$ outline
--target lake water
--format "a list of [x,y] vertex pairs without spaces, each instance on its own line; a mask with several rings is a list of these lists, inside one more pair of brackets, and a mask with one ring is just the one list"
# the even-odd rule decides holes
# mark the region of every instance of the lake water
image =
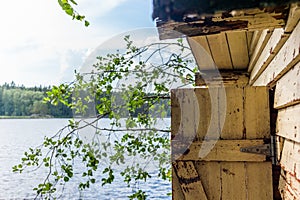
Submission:
[[[51,136],[68,123],[68,119],[1,119],[0,122],[0,199],[33,199],[35,196],[35,192],[31,190],[45,179],[45,172],[42,170],[19,174],[12,172],[12,166],[19,163],[24,151],[27,151],[29,147],[35,147],[42,143],[44,136]],[[133,189],[127,187],[120,177],[116,176],[117,182],[118,183],[103,187],[101,185],[101,181],[98,181],[87,190],[79,192],[77,188],[77,183],[80,182],[80,176],[76,177],[76,174],[73,181],[67,184],[64,190],[64,195],[59,199],[126,199],[127,196],[130,195]],[[155,178],[147,179],[147,182],[137,187],[143,188],[148,194],[148,199],[173,199],[166,194],[171,192],[171,183],[167,181],[163,181]],[[171,120],[167,119],[164,123],[169,124]],[[152,173],[156,172],[156,168],[152,168]],[[100,171],[98,176],[100,176]]]

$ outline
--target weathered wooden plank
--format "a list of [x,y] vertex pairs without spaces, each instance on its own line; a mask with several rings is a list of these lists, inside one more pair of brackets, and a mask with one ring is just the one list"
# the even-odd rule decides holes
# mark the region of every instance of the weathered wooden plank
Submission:
[[248,56],[250,58],[249,54],[250,56],[250,48],[254,33],[254,31],[246,31],[247,42]]
[[300,143],[300,104],[297,104],[297,105],[289,107],[279,110],[277,120],[276,130],[276,134],[283,137],[291,140]]
[[195,165],[196,169],[198,172],[202,181],[203,186],[208,199],[210,200],[214,200],[221,199],[221,179],[220,168],[221,170],[220,163],[218,162],[196,162]]
[[262,30],[257,30],[253,32],[253,35],[250,46],[249,47],[249,57],[252,58],[252,55],[255,49],[255,47],[256,47],[259,40],[261,36],[262,32]]
[[245,177],[246,172],[244,162],[222,162],[221,165],[221,171],[222,191],[222,199],[232,199],[247,200],[246,175]]
[[295,27],[299,21],[300,15],[300,3],[298,2],[294,3],[293,2],[290,6],[290,9],[289,14],[285,28],[285,32],[292,32]]
[[294,195],[297,198],[295,199],[300,199],[300,180],[291,174],[289,173],[287,173],[286,178],[287,183],[288,183],[292,190]]
[[[226,161],[231,162],[238,161],[261,162],[266,160],[266,156],[258,154],[253,154],[240,152],[240,148],[252,146],[256,146],[265,144],[263,140],[220,140],[216,141],[203,141],[193,142],[189,147],[183,154],[177,155],[176,154],[177,160],[183,160],[206,161]],[[172,149],[174,154],[177,152],[181,153],[180,149],[186,147],[184,143],[180,143],[180,141],[172,141]],[[200,148],[206,148],[210,151],[205,157],[201,157],[200,152],[202,149]]]
[[216,70],[217,68],[211,54],[210,48],[208,44],[206,36],[198,36],[194,37],[188,37],[188,42],[191,48],[193,55],[200,70]]
[[228,86],[235,87],[233,86],[238,86],[240,87],[248,85],[249,79],[249,75],[247,72],[241,71],[205,71],[201,73],[196,73],[195,76],[195,85],[198,86],[218,87]]
[[[286,17],[289,7],[287,6],[283,6],[273,9],[268,8],[262,9],[258,8],[250,9],[232,10],[231,12],[217,13],[215,15],[203,16],[198,16],[192,19],[188,18],[179,22],[171,21],[171,20],[159,22],[157,24],[161,39],[166,39],[179,37],[183,35],[192,36],[207,35],[214,34],[226,31],[239,30],[245,30],[249,31],[266,29],[271,28],[281,28],[285,26]],[[204,2],[202,6],[197,6],[203,9],[203,5],[208,4]],[[197,13],[194,9],[193,7],[193,13]],[[176,7],[176,13],[178,10]],[[207,12],[206,8],[204,12]],[[178,16],[178,13],[175,15]]]
[[[272,28],[279,28],[284,26],[285,25],[285,21],[284,20],[278,21],[274,18],[278,18],[280,16],[273,11],[273,15],[274,14],[278,16],[271,16],[264,12],[259,8],[255,8],[253,9],[244,9],[240,12],[238,11],[234,12],[234,18],[238,18],[245,21],[249,19],[249,18],[253,18],[247,22],[249,22],[247,31],[248,30],[258,30]],[[251,20],[254,20],[255,19],[256,17],[255,22]],[[246,16],[246,15],[250,15],[251,16]],[[219,20],[221,20],[220,17]],[[279,24],[276,23],[278,23],[279,21]]]
[[276,86],[274,102],[274,108],[278,109],[286,107],[300,103],[300,62],[290,70],[282,78],[277,81]]
[[183,200],[184,198],[183,192],[182,192],[180,184],[177,176],[174,170],[174,167],[172,167],[172,199],[175,200]]
[[281,168],[285,170],[285,171],[293,176],[300,182],[300,158],[299,160],[300,154],[300,144],[296,142],[288,140],[285,140],[284,142],[282,154],[281,158],[280,163]]
[[288,39],[278,53],[270,63],[269,65],[253,84],[254,86],[258,86],[260,85],[264,86],[268,85],[272,86],[279,79],[298,62],[299,62],[300,58],[300,39],[299,35],[300,31],[300,23],[298,23],[298,24]]
[[283,45],[286,40],[287,40],[288,36],[288,34],[285,34],[284,30],[283,28],[279,28],[274,30],[269,39],[263,50],[260,54],[259,57],[255,63],[253,69],[251,73],[250,80],[250,84],[252,84],[265,69],[272,60]]
[[217,97],[218,95],[218,88],[210,88],[210,90],[206,89],[197,88],[194,90],[198,100],[198,105],[200,116],[198,124],[196,140],[202,140],[206,137],[210,137],[208,134],[210,130],[208,129],[211,123],[211,127],[215,127],[219,132],[219,125],[218,120],[219,122],[219,116],[211,112],[218,108],[218,99],[216,98],[211,98],[210,94],[211,95]]
[[202,183],[194,165],[193,162],[189,161],[185,162],[177,161],[179,162],[173,162],[173,164],[174,170],[177,176],[182,190],[185,198],[185,200],[189,200],[200,199],[207,200],[207,197],[204,190]]
[[180,89],[176,90],[176,89],[171,91],[171,98],[173,102],[172,104],[173,108],[171,115],[173,117],[171,121],[172,129],[172,138],[175,137],[189,138],[192,141],[196,136],[197,128],[199,121],[200,113],[199,109],[197,96],[195,94],[194,89]]
[[272,30],[266,29],[264,30],[263,30],[259,36],[259,38],[255,46],[255,48],[251,56],[248,69],[248,72],[251,72],[260,55],[268,41],[272,33]]
[[245,90],[244,107],[244,121],[245,127],[244,132],[247,139],[257,139],[270,138],[270,123],[269,100],[269,92],[267,87],[245,87],[244,90]]
[[248,46],[248,42],[245,31],[235,31],[233,32],[227,32],[226,34],[228,42],[230,53],[231,58],[233,66],[233,69],[239,70],[243,69],[247,69],[249,63]]
[[214,35],[209,35],[207,36],[209,47],[210,45],[211,52],[215,63],[219,69],[233,69],[232,63],[231,61],[230,54],[225,33],[222,33]]
[[247,162],[246,164],[245,162],[247,181],[246,180],[247,195],[247,199],[269,200],[273,199],[273,195],[272,176],[272,162],[254,163]]
[[[243,133],[244,129],[244,104],[243,100],[244,94],[244,89],[242,88],[230,87],[225,87],[226,97],[225,101],[226,105],[226,116],[224,125],[222,129],[221,136],[222,139],[242,139],[244,135]],[[225,100],[220,100],[223,101]]]
[[282,199],[289,199],[296,200],[300,199],[300,184],[299,180],[295,179],[295,177],[288,173],[287,172],[284,176],[282,171],[280,178],[279,185],[279,190],[281,193]]

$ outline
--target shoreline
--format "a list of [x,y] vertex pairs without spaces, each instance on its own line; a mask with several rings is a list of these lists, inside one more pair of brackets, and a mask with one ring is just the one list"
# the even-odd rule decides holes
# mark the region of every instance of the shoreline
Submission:
[[67,118],[65,117],[61,117],[45,116],[0,116],[0,119],[54,119]]

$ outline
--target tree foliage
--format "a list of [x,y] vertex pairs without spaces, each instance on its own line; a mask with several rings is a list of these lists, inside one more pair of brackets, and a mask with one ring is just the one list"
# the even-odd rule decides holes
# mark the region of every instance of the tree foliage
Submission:
[[[113,53],[98,57],[91,72],[82,74],[76,72],[76,80],[70,84],[65,84],[55,87],[51,91],[47,92],[48,96],[45,100],[54,104],[60,102],[73,109],[76,115],[89,117],[80,119],[76,118],[70,120],[68,125],[64,127],[51,137],[45,137],[43,144],[36,148],[30,148],[24,155],[20,164],[13,167],[13,172],[22,172],[30,167],[37,168],[44,167],[48,171],[44,181],[35,188],[37,197],[50,198],[58,197],[61,186],[71,181],[75,174],[81,174],[82,181],[78,185],[79,190],[84,190],[96,182],[101,181],[102,185],[113,184],[117,173],[121,175],[128,187],[132,187],[139,182],[145,182],[154,176],[147,170],[147,166],[151,163],[157,166],[156,176],[164,180],[169,180],[171,176],[170,157],[170,127],[158,127],[159,119],[166,116],[166,104],[161,102],[169,98],[170,89],[176,85],[188,84],[192,82],[191,78],[196,70],[190,67],[193,62],[190,55],[190,49],[184,45],[182,39],[175,42],[154,43],[138,47],[126,35],[125,39],[126,50]],[[133,194],[127,197],[131,199],[146,199],[147,193],[141,188],[135,188]],[[84,129],[90,127],[95,131],[86,141]],[[107,116],[110,120],[110,128],[104,127],[102,119]],[[95,177],[96,170],[102,170],[101,177]],[[75,163],[80,163],[84,166],[77,169]],[[67,101],[71,96],[72,102]]]
[[71,16],[74,21],[74,19],[76,20],[84,22],[85,26],[89,26],[89,23],[86,19],[85,21],[85,16],[78,13],[74,7],[78,4],[77,3],[75,0],[58,0],[58,2],[60,6],[65,12],[67,15]]
[[51,87],[41,87],[43,86],[35,87],[31,87],[31,88],[23,86],[18,86],[13,82],[9,84],[6,83],[0,87],[0,116],[30,116],[43,117],[47,116],[56,117],[72,117],[72,110],[64,104],[60,103],[56,106],[54,106],[49,103],[45,104],[43,100],[46,94],[46,92],[51,90]]

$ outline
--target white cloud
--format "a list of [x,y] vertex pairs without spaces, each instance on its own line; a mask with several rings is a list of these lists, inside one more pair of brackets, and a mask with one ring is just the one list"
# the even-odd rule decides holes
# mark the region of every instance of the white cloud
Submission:
[[99,0],[78,0],[78,6],[75,7],[81,14],[85,15],[91,23],[90,27],[84,27],[83,23],[75,21],[65,14],[58,4],[56,0],[30,0],[22,1],[19,0],[15,1],[0,1],[0,25],[1,29],[0,34],[0,84],[14,80],[15,82],[28,85],[39,84],[56,84],[64,78],[72,76],[74,69],[78,68],[84,58],[94,49],[104,41],[120,32],[120,28],[114,25],[113,20],[122,20],[126,23],[133,23],[126,21],[126,16],[121,19],[114,19],[110,21],[100,23],[98,20],[104,16],[114,15],[112,11],[119,6],[129,4],[131,0],[111,0],[107,1]]

